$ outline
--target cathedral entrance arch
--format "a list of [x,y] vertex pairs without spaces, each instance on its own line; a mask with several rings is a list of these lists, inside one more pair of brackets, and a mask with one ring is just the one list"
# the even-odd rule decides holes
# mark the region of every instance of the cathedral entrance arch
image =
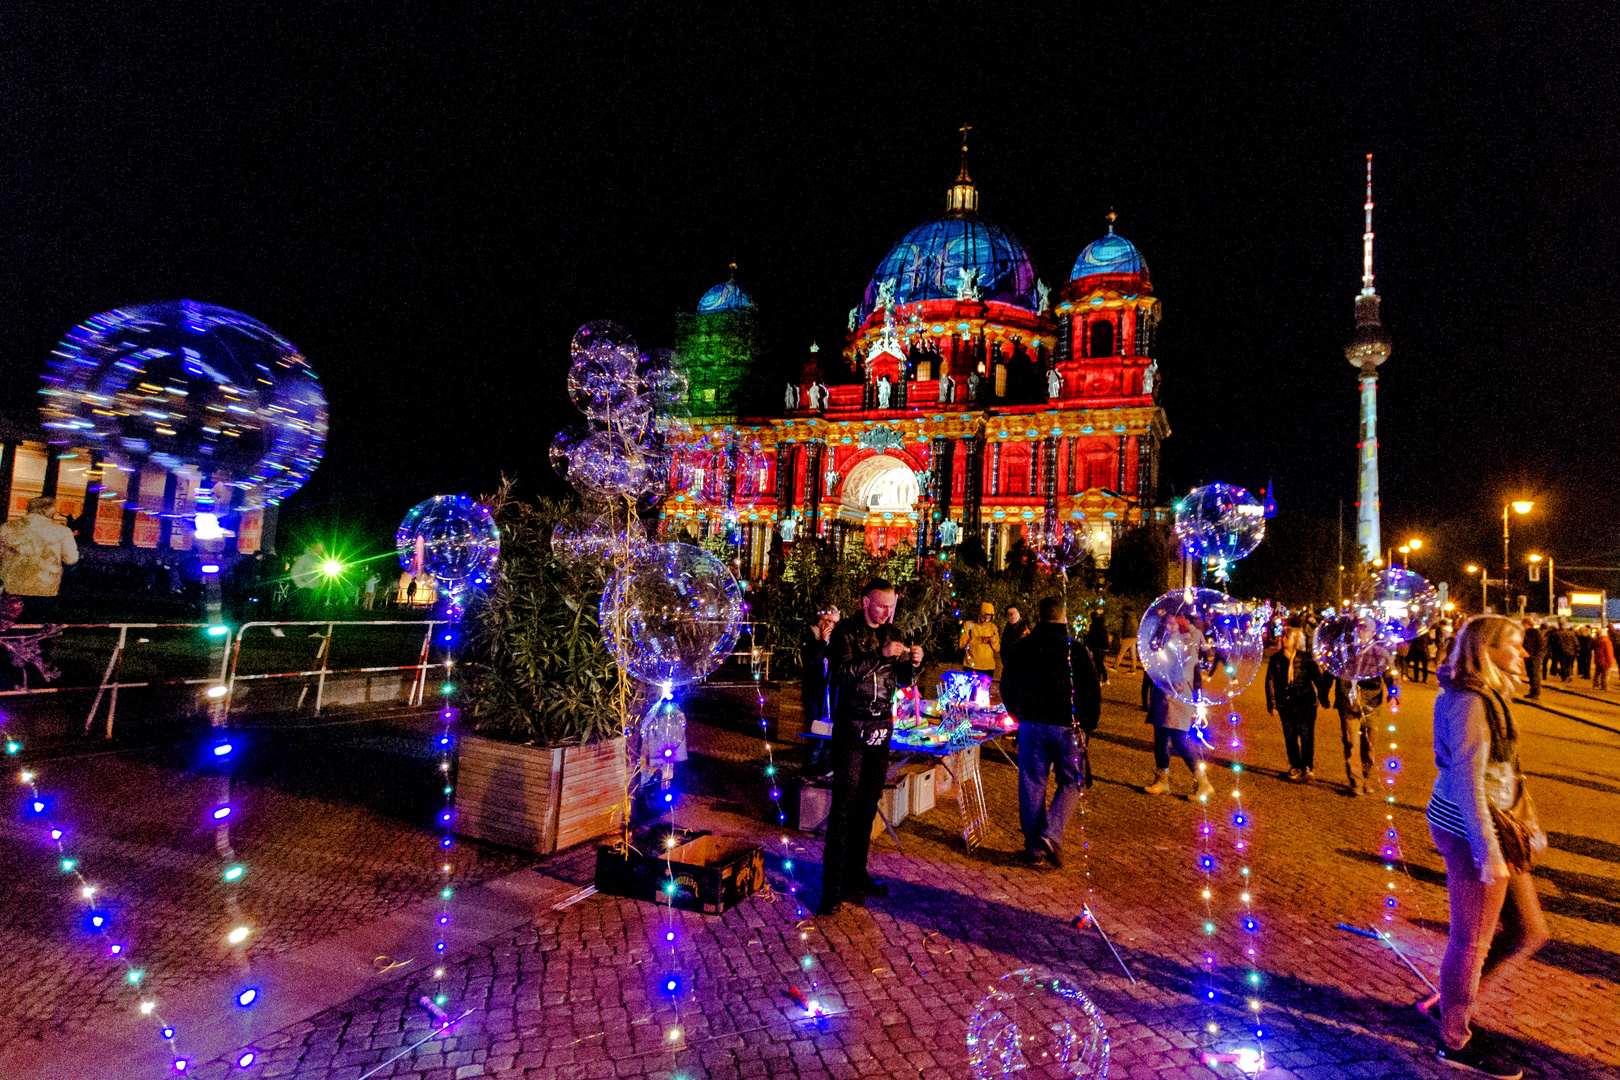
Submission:
[[864,521],[869,514],[888,512],[900,515],[914,511],[920,495],[916,476],[906,462],[898,458],[879,455],[862,460],[852,470],[842,486],[841,515],[847,519]]
[[910,465],[903,459],[878,454],[856,464],[843,484],[839,516],[845,522],[863,525],[864,549],[872,556],[884,556],[898,543],[910,540],[916,528],[908,516],[916,510],[920,497],[918,481]]

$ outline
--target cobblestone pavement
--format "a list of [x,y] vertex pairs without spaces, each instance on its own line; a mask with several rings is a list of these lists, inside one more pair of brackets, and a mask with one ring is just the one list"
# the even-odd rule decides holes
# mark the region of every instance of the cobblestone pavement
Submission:
[[[418,797],[436,773],[425,733],[372,724],[293,733],[237,731],[242,758],[232,782],[232,847],[247,871],[240,890],[243,921],[254,929],[245,952],[249,964],[390,913],[437,890],[437,841],[431,830],[407,822],[431,823],[433,808]],[[148,977],[142,984],[146,997],[162,1000],[197,979],[224,974],[240,963],[225,937],[232,925],[210,811],[220,799],[219,778],[195,767],[206,751],[195,741],[180,746],[84,754],[30,763],[53,802],[51,818],[66,830],[67,848],[108,903],[116,937]],[[8,958],[7,978],[0,980],[0,1007],[11,1019],[0,1047],[14,1039],[41,1039],[91,1026],[108,1011],[134,1007],[122,967],[107,961],[106,937],[87,934],[74,880],[57,869],[57,856],[40,823],[19,813],[0,824],[0,874],[7,883],[8,901],[0,907],[0,947]],[[536,861],[531,856],[469,847],[468,882],[482,881]]]
[[[767,860],[775,890],[716,917],[597,895],[557,910],[543,905],[530,923],[450,960],[449,1014],[468,1014],[444,1037],[432,1037],[430,1016],[415,1003],[431,982],[409,973],[251,1044],[258,1057],[250,1072],[233,1069],[236,1052],[192,1068],[207,1080],[239,1075],[333,1079],[496,1076],[575,1080],[602,1078],[967,1077],[967,1019],[994,979],[1021,966],[1041,963],[1073,977],[1101,1008],[1113,1045],[1112,1077],[1190,1079],[1217,1076],[1198,1061],[1201,1049],[1237,1047],[1249,998],[1258,997],[1270,1077],[1453,1076],[1432,1058],[1433,1032],[1411,1007],[1423,985],[1380,943],[1336,929],[1339,921],[1365,926],[1381,917],[1388,881],[1396,881],[1396,939],[1432,979],[1447,928],[1443,872],[1421,817],[1433,770],[1427,735],[1431,689],[1410,686],[1396,737],[1403,766],[1392,816],[1407,858],[1399,878],[1384,871],[1385,804],[1343,791],[1336,716],[1324,711],[1318,726],[1317,785],[1287,783],[1279,729],[1255,691],[1244,697],[1244,799],[1263,982],[1256,992],[1238,985],[1237,885],[1229,801],[1211,813],[1219,862],[1212,888],[1216,936],[1207,940],[1194,850],[1201,809],[1181,796],[1149,797],[1136,789],[1152,772],[1133,678],[1114,681],[1092,752],[1097,782],[1070,831],[1064,869],[1030,870],[1019,863],[1015,770],[991,753],[983,769],[992,827],[987,844],[965,854],[954,801],[900,825],[901,853],[886,836],[874,843],[872,870],[890,881],[891,896],[829,918],[797,917],[780,857]],[[1620,710],[1578,721],[1527,708],[1520,713],[1524,762],[1554,844],[1535,875],[1555,940],[1483,997],[1479,1024],[1504,1036],[1532,1076],[1620,1076]],[[764,777],[743,736],[693,726],[692,795],[678,809],[679,822],[776,841],[762,826]],[[591,851],[576,851],[526,871],[553,878],[559,897],[590,881]],[[820,840],[793,833],[795,875],[812,901],[819,885]],[[1096,932],[1071,927],[1088,898],[1137,980],[1123,974]],[[1216,1001],[1205,1002],[1199,964],[1212,940],[1220,971]],[[787,993],[797,987],[828,1013],[818,1024]],[[684,982],[673,1002],[657,990],[671,970]],[[1173,775],[1179,793],[1192,785],[1179,763]],[[664,940],[671,921],[677,936],[673,961]],[[418,852],[397,850],[401,867]]]

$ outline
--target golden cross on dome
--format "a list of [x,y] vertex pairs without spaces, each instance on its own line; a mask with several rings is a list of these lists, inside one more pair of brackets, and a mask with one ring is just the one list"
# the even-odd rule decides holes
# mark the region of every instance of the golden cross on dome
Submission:
[[1108,231],[1111,236],[1114,232],[1114,225],[1118,216],[1112,206],[1109,211],[1105,216],[1108,223]]
[[965,124],[958,126],[962,137],[962,148],[964,152],[968,149],[967,142],[967,134],[973,129],[972,125]]

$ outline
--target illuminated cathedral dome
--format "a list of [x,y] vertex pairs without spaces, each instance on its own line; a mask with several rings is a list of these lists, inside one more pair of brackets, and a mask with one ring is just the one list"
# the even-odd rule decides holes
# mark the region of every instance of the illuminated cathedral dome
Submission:
[[1144,288],[1151,288],[1148,266],[1138,250],[1130,241],[1114,233],[1113,225],[1114,215],[1110,213],[1108,233],[1087,246],[1078,257],[1070,275],[1070,282],[1081,282],[1088,279],[1126,275],[1140,277]]
[[733,277],[726,282],[716,285],[703,294],[698,303],[696,311],[700,314],[705,314],[743,310],[753,308],[753,302],[740,288]]
[[950,216],[917,227],[896,243],[875,272],[865,292],[860,311],[861,320],[876,307],[879,291],[886,283],[893,286],[895,303],[902,305],[925,300],[973,299],[1011,304],[1032,312],[1036,310],[1036,274],[1031,260],[1017,238],[999,226],[965,215]]

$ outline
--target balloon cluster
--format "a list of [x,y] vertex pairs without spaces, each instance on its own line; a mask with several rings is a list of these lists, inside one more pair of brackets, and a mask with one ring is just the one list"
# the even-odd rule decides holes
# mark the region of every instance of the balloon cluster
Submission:
[[[605,643],[627,674],[665,690],[703,677],[717,667],[736,643],[744,610],[739,585],[724,564],[703,549],[683,544],[651,543],[636,509],[642,500],[680,492],[695,484],[706,493],[714,483],[762,494],[770,463],[757,449],[703,444],[696,452],[683,449],[691,418],[686,402],[689,382],[676,355],[666,350],[640,351],[628,331],[611,321],[585,323],[572,338],[569,396],[590,426],[559,432],[549,448],[552,465],[584,498],[587,509],[566,516],[553,528],[551,553],[563,567],[571,604],[600,584],[598,615]],[[655,751],[668,750],[678,711],[656,706],[646,720]]]
[[486,589],[495,577],[500,548],[499,530],[489,509],[465,495],[439,495],[419,503],[408,511],[395,534],[396,549],[402,568],[409,572],[429,575],[437,582],[440,592],[448,595],[452,611],[459,612],[465,590],[469,588]]
[[176,300],[112,310],[95,316],[70,330],[53,352],[40,390],[42,423],[53,440],[91,446],[129,469],[151,464],[172,472],[193,474],[203,489],[199,501],[217,511],[274,504],[300,489],[319,462],[328,430],[327,400],[314,371],[295,347],[268,326],[238,311],[189,300]]
[[1348,610],[1325,618],[1318,626],[1311,645],[1318,664],[1336,677],[1354,680],[1377,677],[1394,665],[1397,647],[1420,636],[1438,622],[1444,605],[1438,590],[1418,574],[1407,569],[1391,567],[1366,578],[1357,589]]
[[[1200,708],[1232,701],[1255,679],[1263,653],[1264,627],[1270,611],[1253,608],[1218,590],[1189,587],[1167,592],[1153,602],[1140,622],[1137,648],[1149,677],[1169,696]],[[1226,580],[1228,565],[1249,555],[1265,537],[1264,506],[1240,486],[1216,483],[1196,488],[1176,504],[1174,529],[1185,557],[1211,567],[1217,580]]]
[[552,440],[549,456],[554,469],[591,503],[669,494],[684,490],[687,483],[678,437],[690,429],[690,412],[687,405],[688,379],[676,354],[664,349],[642,353],[626,328],[606,320],[586,323],[574,335],[567,383],[571,401],[586,417],[587,427],[561,429]]

